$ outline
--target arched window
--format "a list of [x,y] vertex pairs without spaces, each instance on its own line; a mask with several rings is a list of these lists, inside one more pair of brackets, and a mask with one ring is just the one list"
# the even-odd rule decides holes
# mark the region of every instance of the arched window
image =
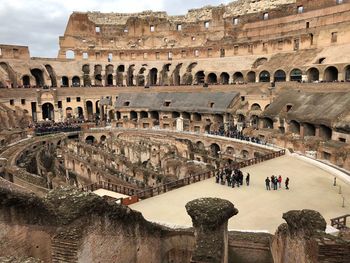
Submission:
[[267,71],[262,71],[259,76],[259,82],[270,82],[270,73]]

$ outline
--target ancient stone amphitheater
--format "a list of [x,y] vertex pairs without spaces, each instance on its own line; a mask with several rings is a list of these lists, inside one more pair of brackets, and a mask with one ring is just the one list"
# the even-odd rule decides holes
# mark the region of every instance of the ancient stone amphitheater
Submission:
[[[26,46],[0,45],[0,262],[22,262],[215,263],[247,262],[257,263],[350,262],[350,236],[346,220],[350,213],[350,0],[240,0],[225,5],[189,10],[185,16],[170,16],[166,13],[149,11],[131,14],[88,12],[71,13],[64,35],[59,37],[59,51],[56,59],[31,57]],[[244,175],[251,173],[250,186],[244,185],[236,189],[215,183],[214,177],[225,169],[241,169]],[[290,190],[265,191],[265,178],[280,174],[291,179]]]

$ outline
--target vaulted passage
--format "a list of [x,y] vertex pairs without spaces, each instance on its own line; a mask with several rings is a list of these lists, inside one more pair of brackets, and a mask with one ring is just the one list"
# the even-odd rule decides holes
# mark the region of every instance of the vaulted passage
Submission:
[[149,83],[152,87],[153,86],[157,85],[158,71],[156,68],[152,68],[150,71],[149,76]]
[[41,87],[43,87],[45,84],[44,80],[43,71],[40,69],[39,69],[36,68],[31,70],[31,73],[34,77],[36,82],[36,86]]
[[50,103],[46,103],[42,105],[42,116],[43,120],[54,120],[54,106]]

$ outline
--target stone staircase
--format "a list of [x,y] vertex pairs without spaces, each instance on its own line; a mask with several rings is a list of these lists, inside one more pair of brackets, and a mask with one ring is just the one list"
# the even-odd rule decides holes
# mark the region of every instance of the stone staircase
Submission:
[[323,263],[345,263],[350,262],[350,245],[345,243],[343,244],[327,244],[319,246],[319,249],[318,262]]
[[79,243],[81,236],[76,233],[78,232],[74,231],[68,231],[64,233],[60,233],[53,238],[51,242],[52,242],[52,262],[55,263],[77,263],[78,261],[78,253]]

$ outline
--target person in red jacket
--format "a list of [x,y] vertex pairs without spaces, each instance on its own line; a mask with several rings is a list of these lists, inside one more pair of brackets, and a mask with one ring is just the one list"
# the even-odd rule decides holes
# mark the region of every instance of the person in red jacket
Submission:
[[281,188],[282,178],[281,174],[280,176],[279,174],[278,180],[279,188]]

